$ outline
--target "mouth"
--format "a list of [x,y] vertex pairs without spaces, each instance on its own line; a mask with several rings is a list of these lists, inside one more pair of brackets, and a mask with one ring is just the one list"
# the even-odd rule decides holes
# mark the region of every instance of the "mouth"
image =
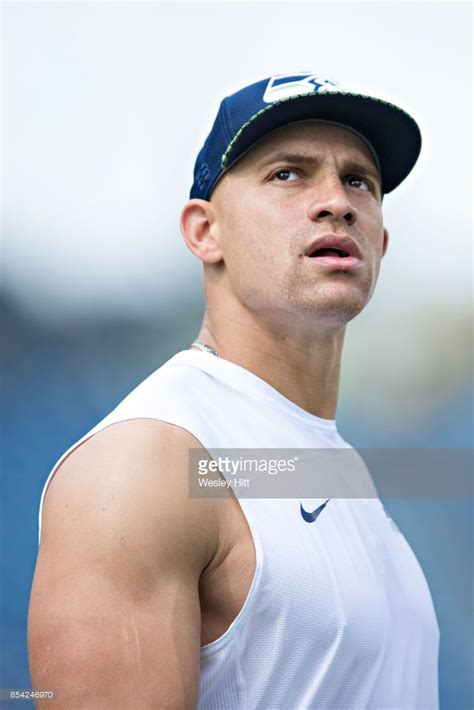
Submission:
[[339,258],[344,258],[351,255],[348,253],[341,249],[333,248],[321,248],[316,250],[308,256],[311,258],[316,258],[326,256],[333,256]]
[[335,267],[341,270],[346,270],[358,268],[362,265],[362,258],[361,253],[356,243],[350,238],[346,236],[334,235],[325,235],[315,240],[308,248],[305,255],[305,259],[319,265]]

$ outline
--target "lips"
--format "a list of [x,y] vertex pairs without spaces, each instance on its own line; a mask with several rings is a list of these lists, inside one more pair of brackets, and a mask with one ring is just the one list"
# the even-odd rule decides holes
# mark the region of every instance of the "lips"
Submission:
[[343,259],[348,257],[352,257],[361,260],[361,253],[356,243],[348,236],[341,236],[334,234],[328,234],[320,237],[312,242],[306,251],[305,255],[311,258],[328,257]]
[[311,243],[305,254],[305,262],[315,265],[340,271],[348,271],[357,269],[362,266],[362,255],[357,245],[350,237],[341,235],[330,234],[321,236]]

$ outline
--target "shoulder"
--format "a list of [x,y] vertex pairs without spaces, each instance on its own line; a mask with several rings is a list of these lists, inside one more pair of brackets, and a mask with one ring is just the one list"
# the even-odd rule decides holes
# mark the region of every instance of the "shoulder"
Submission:
[[218,536],[218,518],[216,505],[203,499],[190,498],[188,492],[188,458],[190,448],[202,448],[200,442],[183,428],[154,419],[143,418],[118,422],[102,429],[77,447],[60,465],[52,479],[44,500],[41,549],[53,549],[66,555],[87,554],[91,546],[111,560],[122,558],[124,547],[140,551],[140,558],[158,561],[181,564],[198,575],[213,556]]

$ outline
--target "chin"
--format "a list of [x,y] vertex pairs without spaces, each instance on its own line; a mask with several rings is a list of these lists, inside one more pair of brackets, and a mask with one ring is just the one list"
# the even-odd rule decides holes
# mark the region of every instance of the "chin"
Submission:
[[361,289],[347,288],[336,288],[325,289],[325,290],[316,294],[312,294],[310,298],[306,299],[300,305],[306,317],[310,316],[314,320],[336,325],[341,326],[353,319],[364,309],[370,299],[370,294]]
[[343,327],[361,313],[363,306],[359,308],[347,306],[346,307],[318,309],[316,307],[313,313],[313,322],[326,325],[328,327],[340,328]]

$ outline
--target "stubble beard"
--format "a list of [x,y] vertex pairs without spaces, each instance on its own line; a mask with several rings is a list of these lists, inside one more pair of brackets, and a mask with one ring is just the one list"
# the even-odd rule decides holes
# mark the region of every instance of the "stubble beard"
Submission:
[[296,320],[300,320],[309,327],[315,327],[319,324],[329,327],[341,328],[361,313],[370,300],[375,286],[370,275],[354,274],[347,272],[332,273],[328,271],[327,275],[323,272],[320,278],[311,283],[301,278],[301,274],[293,273],[287,283],[286,299],[288,310]]

